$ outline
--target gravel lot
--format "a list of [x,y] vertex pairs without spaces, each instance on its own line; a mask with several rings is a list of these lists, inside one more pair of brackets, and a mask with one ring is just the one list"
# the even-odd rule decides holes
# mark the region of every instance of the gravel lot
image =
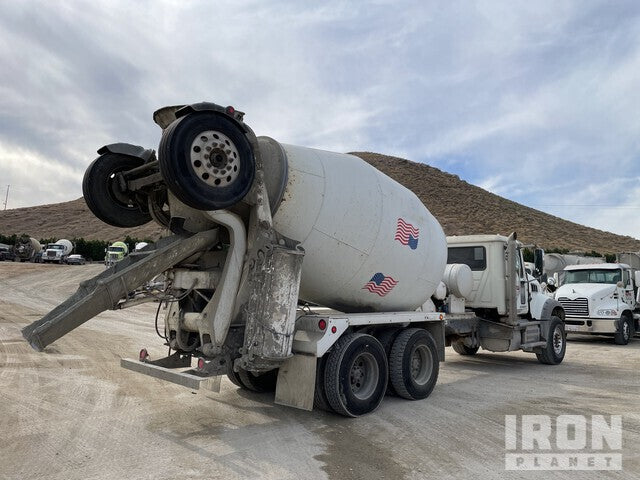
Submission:
[[[438,384],[430,398],[413,403],[388,396],[376,412],[357,419],[348,419],[321,412],[307,412],[276,406],[270,394],[255,394],[240,390],[225,378],[219,394],[195,392],[119,368],[120,357],[134,357],[143,345],[157,358],[166,352],[153,331],[154,305],[145,305],[124,311],[103,313],[40,353],[33,351],[21,337],[20,329],[41,316],[75,290],[79,281],[102,271],[102,265],[68,266],[1,263],[0,273],[0,479],[185,479],[189,478],[344,479],[420,479],[424,478],[471,479],[566,479],[639,478],[640,469],[640,338],[622,347],[603,337],[570,336],[565,362],[555,368],[539,364],[533,355],[521,353],[499,354],[481,352],[474,357],[462,357],[447,348],[447,362],[442,365]],[[504,415],[623,415],[623,471],[580,472],[576,471],[536,472],[505,471]]]

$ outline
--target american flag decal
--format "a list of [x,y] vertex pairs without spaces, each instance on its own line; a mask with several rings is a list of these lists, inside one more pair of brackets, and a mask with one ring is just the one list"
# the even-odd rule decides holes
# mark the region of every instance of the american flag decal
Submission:
[[398,218],[397,223],[397,227],[395,235],[395,240],[397,240],[404,245],[408,246],[414,250],[417,248],[419,239],[419,229],[415,227],[401,218]]
[[391,277],[385,275],[381,273],[376,273],[371,279],[370,281],[365,284],[363,288],[382,297],[383,297],[391,291],[398,282]]

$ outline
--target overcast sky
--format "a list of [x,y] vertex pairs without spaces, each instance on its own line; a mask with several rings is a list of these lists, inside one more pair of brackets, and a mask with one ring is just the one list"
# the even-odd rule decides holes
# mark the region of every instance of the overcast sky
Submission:
[[161,130],[152,122],[152,112],[162,106],[207,100],[246,111],[245,120],[258,135],[268,135],[282,142],[339,151],[375,151],[429,164],[504,197],[563,218],[597,228],[640,238],[640,2],[636,1],[388,1],[364,2],[242,1],[0,1],[0,208],[10,183],[8,209],[80,198],[83,173],[101,145],[121,141],[157,148]]

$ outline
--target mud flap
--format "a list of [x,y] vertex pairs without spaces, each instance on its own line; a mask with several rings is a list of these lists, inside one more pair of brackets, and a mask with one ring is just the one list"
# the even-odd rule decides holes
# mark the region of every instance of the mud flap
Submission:
[[315,388],[317,358],[315,356],[295,354],[284,362],[279,370],[275,395],[275,403],[282,405],[310,411],[313,409]]

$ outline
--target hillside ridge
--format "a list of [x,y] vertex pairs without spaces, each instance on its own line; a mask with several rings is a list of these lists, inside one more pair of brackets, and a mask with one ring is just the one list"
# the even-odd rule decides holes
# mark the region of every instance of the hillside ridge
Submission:
[[[587,252],[595,251],[603,254],[624,251],[640,251],[640,240],[603,231],[577,224],[511,201],[462,180],[457,176],[428,165],[396,157],[369,152],[352,152],[414,192],[437,218],[447,235],[488,234],[508,234],[516,230],[519,239],[525,243],[537,245],[547,249],[556,248]],[[73,201],[13,209],[0,212],[0,234],[6,235],[26,233],[37,238],[80,238],[113,241],[121,239],[128,235],[132,237],[156,239],[162,234],[162,228],[152,222],[140,227],[123,229],[110,226],[100,221],[90,212],[83,199],[79,198]]]

